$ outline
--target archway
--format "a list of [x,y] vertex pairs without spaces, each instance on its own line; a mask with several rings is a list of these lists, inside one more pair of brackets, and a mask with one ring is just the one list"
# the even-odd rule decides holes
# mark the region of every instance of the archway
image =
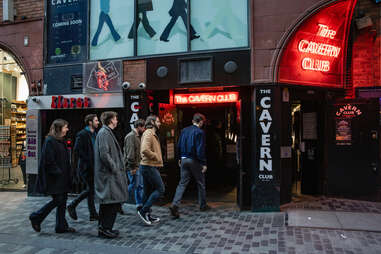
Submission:
[[4,188],[9,189],[24,189],[26,184],[25,164],[26,130],[26,113],[27,107],[26,100],[29,95],[28,79],[24,68],[20,63],[17,56],[5,47],[0,47],[0,189]]

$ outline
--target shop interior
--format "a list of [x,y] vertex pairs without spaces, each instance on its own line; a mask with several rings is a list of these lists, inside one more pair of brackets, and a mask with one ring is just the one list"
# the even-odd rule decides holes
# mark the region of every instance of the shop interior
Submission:
[[29,92],[28,85],[23,70],[12,55],[12,54],[0,48],[0,189],[25,190],[26,186],[25,159],[26,125],[26,113],[27,107],[26,102]]

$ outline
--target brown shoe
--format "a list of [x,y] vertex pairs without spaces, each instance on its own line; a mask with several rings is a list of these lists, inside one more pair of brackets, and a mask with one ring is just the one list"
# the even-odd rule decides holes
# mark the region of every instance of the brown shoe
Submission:
[[34,222],[31,218],[29,218],[33,229],[35,232],[39,232],[41,231],[41,227],[40,223],[38,223]]
[[178,207],[176,206],[172,206],[172,204],[169,208],[170,212],[174,219],[178,219],[180,216],[178,209]]

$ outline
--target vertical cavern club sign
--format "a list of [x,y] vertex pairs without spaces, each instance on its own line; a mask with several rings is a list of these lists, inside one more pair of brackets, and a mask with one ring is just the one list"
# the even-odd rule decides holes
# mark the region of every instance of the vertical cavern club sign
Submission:
[[328,87],[342,88],[344,83],[345,63],[347,44],[347,40],[349,33],[349,26],[352,16],[356,0],[341,0],[330,4],[317,11],[301,23],[285,45],[279,62],[278,77],[279,82],[284,83]]
[[265,182],[274,180],[273,168],[272,141],[272,125],[273,121],[272,112],[272,89],[259,89],[257,92],[257,127],[258,133],[257,138],[259,145],[259,151],[257,163],[258,173],[256,181],[259,182]]

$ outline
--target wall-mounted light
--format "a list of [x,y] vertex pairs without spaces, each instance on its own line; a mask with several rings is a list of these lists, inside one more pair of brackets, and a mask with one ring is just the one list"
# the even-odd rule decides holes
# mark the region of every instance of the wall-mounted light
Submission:
[[28,46],[29,44],[29,37],[30,36],[26,35],[24,37],[24,46]]

